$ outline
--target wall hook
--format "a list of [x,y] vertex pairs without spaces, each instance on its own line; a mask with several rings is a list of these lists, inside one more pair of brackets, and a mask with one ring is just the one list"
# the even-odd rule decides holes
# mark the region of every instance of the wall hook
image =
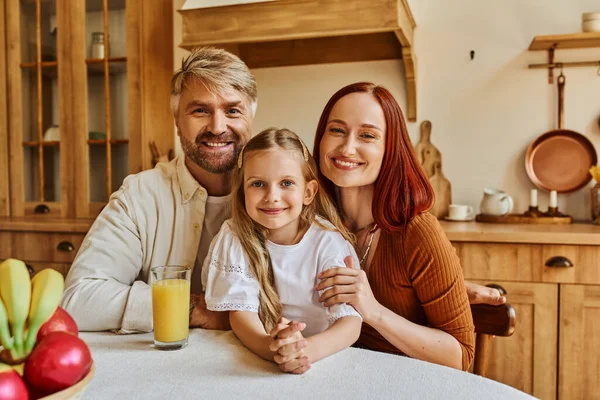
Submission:
[[470,59],[473,60],[475,56],[475,52],[476,51],[472,50],[470,52]]

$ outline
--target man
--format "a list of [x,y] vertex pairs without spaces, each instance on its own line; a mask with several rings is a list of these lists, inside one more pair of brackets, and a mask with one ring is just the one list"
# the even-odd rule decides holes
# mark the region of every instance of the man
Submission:
[[[237,57],[221,49],[202,48],[194,50],[184,61],[172,79],[171,107],[184,154],[167,163],[159,163],[155,169],[127,177],[118,191],[114,193],[88,233],[67,276],[62,305],[75,319],[82,331],[114,330],[120,333],[148,332],[152,330],[151,289],[147,283],[150,267],[161,265],[189,265],[193,267],[191,288],[190,326],[211,329],[229,329],[228,313],[207,312],[201,288],[201,269],[211,241],[230,214],[229,205],[232,172],[240,151],[251,135],[251,126],[257,103],[256,82],[245,64]],[[504,301],[495,290],[468,284],[470,299],[491,303]]]
[[118,191],[114,193],[88,233],[66,279],[62,305],[76,320],[81,330],[115,330],[121,333],[147,332],[152,330],[151,289],[147,283],[150,267],[160,265],[193,265],[191,319],[190,326],[227,329],[229,324],[227,314],[206,311],[201,290],[201,269],[211,241],[229,215],[229,197],[232,174],[239,153],[251,135],[251,123],[256,109],[257,93],[254,77],[239,58],[222,50],[204,48],[192,52],[172,79],[171,107],[184,154],[168,163],[161,163],[154,169],[127,177]]

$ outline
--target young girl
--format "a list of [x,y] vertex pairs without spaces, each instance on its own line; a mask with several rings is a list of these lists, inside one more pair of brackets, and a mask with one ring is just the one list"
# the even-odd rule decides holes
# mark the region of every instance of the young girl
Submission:
[[289,130],[272,128],[259,133],[248,142],[239,157],[232,188],[232,218],[224,223],[219,233],[213,240],[203,268],[203,279],[207,309],[215,311],[230,311],[230,322],[235,335],[252,351],[263,358],[275,361],[283,371],[302,373],[309,369],[311,363],[352,345],[359,336],[362,319],[355,309],[347,304],[325,307],[318,301],[319,293],[313,289],[318,283],[317,274],[330,268],[343,266],[345,257],[351,256],[359,265],[348,230],[344,227],[331,200],[324,192],[318,190],[316,163],[299,137]]

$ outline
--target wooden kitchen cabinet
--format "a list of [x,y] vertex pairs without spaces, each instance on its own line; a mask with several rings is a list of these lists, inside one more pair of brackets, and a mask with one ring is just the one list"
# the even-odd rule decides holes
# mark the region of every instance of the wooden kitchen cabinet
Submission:
[[600,399],[597,385],[600,380],[600,366],[597,361],[600,354],[600,246],[600,226],[589,224],[576,224],[559,226],[529,225],[508,225],[473,223],[441,223],[460,258],[465,278],[482,284],[495,283],[507,289],[507,299],[515,307],[517,322],[514,335],[507,338],[497,338],[492,342],[487,376],[543,399]]
[[[38,218],[88,218],[97,215],[113,191],[117,190],[125,176],[153,166],[148,142],[155,140],[160,150],[166,152],[173,144],[172,115],[169,104],[173,49],[172,30],[172,6],[170,1],[112,0],[3,0],[2,26],[7,45],[6,58],[3,65],[7,75],[7,125],[9,148],[2,148],[1,165],[10,153],[10,216]],[[104,41],[98,47],[91,42],[93,36]],[[4,196],[6,190],[0,187]]]
[[52,268],[66,275],[93,221],[92,219],[65,220],[67,219],[39,221],[28,219],[0,219],[0,260],[15,258],[23,261],[32,267],[35,273],[44,268]]
[[[170,81],[173,71],[173,8],[170,0],[147,1],[137,0],[0,0],[0,41],[7,51],[0,51],[0,258],[19,258],[37,268],[48,266],[66,273],[92,221],[108,201],[110,194],[119,188],[125,176],[153,166],[149,143],[154,140],[160,151],[166,154],[173,146],[174,133],[172,113],[170,109]],[[93,50],[92,37],[103,37],[103,54]]]
[[558,333],[556,329],[558,321],[558,284],[508,282],[495,280],[473,281],[482,284],[495,283],[506,289],[509,303],[514,307],[517,319],[515,332],[510,338],[495,338],[491,343],[486,377],[506,384],[542,399],[555,399],[557,378],[555,368],[548,368],[548,366],[556,365],[558,357],[557,353]]
[[600,285],[587,286],[565,284],[560,287],[560,313],[559,334],[560,338],[558,371],[559,381],[559,398],[576,400],[591,399],[600,399],[600,391],[598,387],[600,380],[600,312]]

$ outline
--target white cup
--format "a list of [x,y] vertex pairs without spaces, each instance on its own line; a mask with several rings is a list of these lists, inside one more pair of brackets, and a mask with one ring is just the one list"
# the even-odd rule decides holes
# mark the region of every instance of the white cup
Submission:
[[474,214],[474,210],[472,206],[468,205],[454,204],[449,205],[449,211],[448,218],[456,220],[468,220],[473,218]]

